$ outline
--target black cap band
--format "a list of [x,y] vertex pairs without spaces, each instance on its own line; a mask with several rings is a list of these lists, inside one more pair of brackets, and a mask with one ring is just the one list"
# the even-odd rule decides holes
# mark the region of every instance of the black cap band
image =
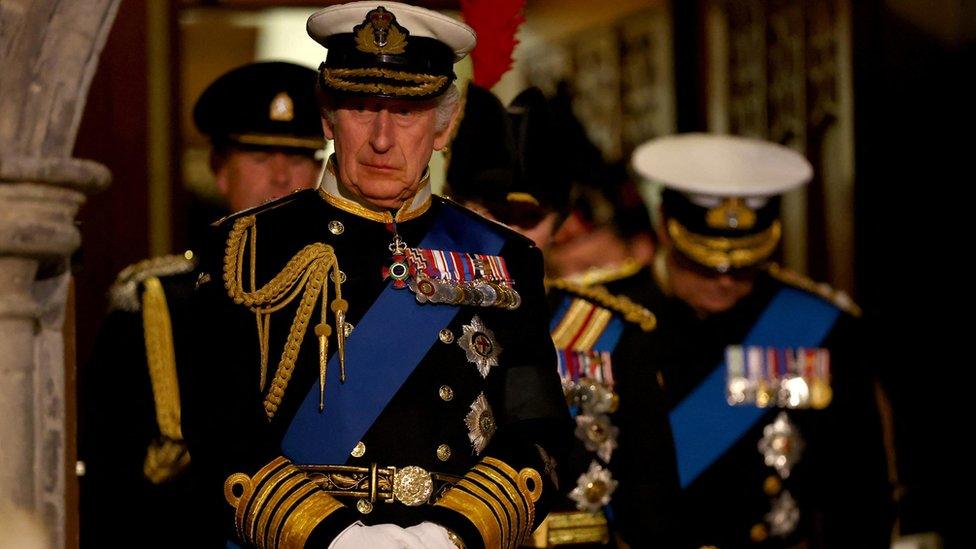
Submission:
[[453,71],[454,53],[443,43],[432,38],[410,36],[406,51],[397,54],[364,52],[357,49],[354,34],[344,33],[329,38],[327,59],[320,67],[320,82],[324,88],[341,94],[364,95],[383,97],[413,99],[426,99],[438,96],[446,90],[456,77]]

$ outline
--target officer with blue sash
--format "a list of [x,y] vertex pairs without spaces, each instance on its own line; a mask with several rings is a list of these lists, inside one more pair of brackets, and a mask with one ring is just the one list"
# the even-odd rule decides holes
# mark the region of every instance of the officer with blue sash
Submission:
[[654,262],[654,282],[642,301],[656,312],[660,344],[652,360],[660,368],[674,434],[682,493],[683,533],[690,547],[888,547],[890,540],[892,508],[880,419],[874,392],[874,365],[860,335],[859,310],[846,295],[771,263],[781,238],[780,195],[808,182],[813,169],[801,155],[785,147],[753,139],[721,135],[687,134],[654,139],[635,150],[632,164],[641,175],[662,185],[659,250]]
[[429,10],[391,2],[358,2],[325,8],[308,18],[309,35],[329,50],[317,81],[323,127],[336,146],[318,187],[227,218],[216,226],[222,242],[205,268],[211,278],[198,289],[195,374],[187,381],[184,431],[197,467],[199,489],[233,545],[263,547],[489,547],[517,547],[547,513],[571,429],[555,370],[555,353],[548,335],[541,253],[525,237],[431,193],[427,166],[432,150],[447,146],[459,106],[452,65],[472,50],[476,37],[468,26]]
[[[646,361],[656,343],[654,314],[627,296],[650,285],[650,272],[631,261],[616,269],[605,271],[601,279],[552,279],[548,286],[551,315],[549,327],[557,351],[557,370],[574,418],[576,440],[561,474],[563,494],[530,540],[533,547],[593,547],[615,545],[618,538],[635,546],[645,544],[666,547],[672,543],[672,513],[678,490],[677,474],[667,414],[653,365]],[[600,157],[583,133],[583,129],[572,115],[553,107],[537,88],[521,92],[507,109],[488,91],[472,85],[468,86],[464,118],[452,144],[448,181],[452,196],[531,237],[546,251],[568,212],[573,182],[586,177],[582,164],[564,159]],[[616,290],[610,293],[603,284],[614,281]],[[475,162],[455,163],[464,158]]]

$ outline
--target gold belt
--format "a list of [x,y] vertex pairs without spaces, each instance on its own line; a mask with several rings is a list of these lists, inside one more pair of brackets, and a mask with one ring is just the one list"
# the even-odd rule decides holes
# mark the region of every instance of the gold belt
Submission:
[[398,502],[408,506],[417,506],[434,501],[446,488],[460,480],[460,476],[429,472],[419,466],[393,467],[379,467],[375,463],[367,467],[337,465],[299,465],[322,490],[335,497],[359,498],[369,502],[370,506],[377,501]]

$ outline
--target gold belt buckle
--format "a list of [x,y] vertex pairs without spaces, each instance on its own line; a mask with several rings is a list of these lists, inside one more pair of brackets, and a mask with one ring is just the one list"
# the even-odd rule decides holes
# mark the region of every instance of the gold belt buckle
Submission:
[[393,498],[407,506],[418,506],[428,502],[433,490],[433,482],[432,475],[423,468],[416,466],[408,466],[395,471],[393,483]]
[[390,502],[395,501],[411,507],[424,504],[429,501],[434,489],[434,477],[430,472],[418,466],[408,466],[398,469],[394,467],[379,467],[373,463],[370,467],[362,467],[338,465],[305,465],[301,466],[319,486],[323,490],[332,496],[365,498],[372,503],[380,499]]

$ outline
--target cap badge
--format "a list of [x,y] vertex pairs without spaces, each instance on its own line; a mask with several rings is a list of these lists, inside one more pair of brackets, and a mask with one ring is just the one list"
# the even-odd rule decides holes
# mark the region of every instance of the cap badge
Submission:
[[270,104],[269,114],[269,118],[274,121],[281,121],[288,122],[294,120],[294,108],[293,101],[289,95],[285,92],[279,92],[272,100]]
[[756,213],[746,205],[740,197],[732,197],[724,200],[717,206],[709,210],[706,215],[706,221],[709,227],[717,229],[730,229],[747,230],[753,227],[756,222]]
[[377,54],[402,54],[406,49],[408,31],[397,23],[395,16],[381,6],[368,12],[363,23],[354,27],[356,48],[363,52]]

